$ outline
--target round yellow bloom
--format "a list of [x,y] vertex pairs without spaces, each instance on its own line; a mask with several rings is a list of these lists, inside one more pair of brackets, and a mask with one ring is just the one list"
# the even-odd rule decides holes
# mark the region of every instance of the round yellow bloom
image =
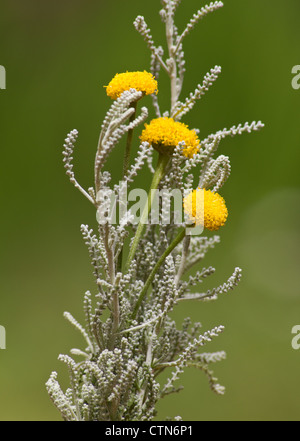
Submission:
[[192,158],[194,154],[198,152],[200,148],[200,142],[195,131],[196,130],[190,130],[187,125],[175,121],[174,119],[166,117],[160,117],[162,118],[153,119],[149,124],[145,124],[145,128],[140,137],[141,141],[150,143],[155,149],[164,154],[172,154],[173,150],[180,142],[184,141],[185,145],[183,151],[183,155],[189,158]]
[[107,95],[113,99],[117,99],[125,90],[135,89],[144,93],[147,95],[157,93],[158,89],[158,85],[157,82],[152,74],[146,71],[142,72],[136,71],[138,72],[129,72],[118,74],[117,73],[106,88]]
[[[184,199],[184,209],[187,214],[195,223],[195,225],[203,225],[204,221],[204,227],[212,231],[215,231],[225,224],[228,216],[228,211],[224,199],[217,193],[211,192],[213,191],[198,188],[187,195]],[[203,204],[204,206],[204,214],[203,211]]]

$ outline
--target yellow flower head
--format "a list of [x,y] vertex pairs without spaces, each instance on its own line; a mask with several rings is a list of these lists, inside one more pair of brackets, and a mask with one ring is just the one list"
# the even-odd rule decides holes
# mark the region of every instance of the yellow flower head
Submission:
[[132,88],[142,92],[147,95],[157,93],[158,89],[157,82],[152,74],[146,71],[142,72],[136,71],[138,72],[129,72],[118,74],[117,73],[106,88],[107,95],[114,100],[121,96],[123,92]]
[[[224,199],[217,193],[211,192],[213,191],[198,188],[187,195],[184,199],[184,209],[190,219],[194,221],[196,225],[203,225],[204,220],[204,227],[212,231],[215,231],[225,224],[228,215],[228,211]],[[204,206],[204,214],[203,211],[203,204]]]
[[155,149],[164,154],[171,154],[176,146],[183,141],[185,142],[185,146],[183,150],[183,155],[189,158],[192,158],[194,154],[198,152],[200,148],[200,142],[195,131],[196,130],[190,130],[187,125],[175,121],[174,119],[165,117],[154,119],[149,124],[145,124],[145,128],[140,137],[141,141],[150,143]]

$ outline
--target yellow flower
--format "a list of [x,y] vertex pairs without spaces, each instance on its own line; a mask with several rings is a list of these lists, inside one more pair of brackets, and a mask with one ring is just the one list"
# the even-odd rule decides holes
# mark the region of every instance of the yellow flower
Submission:
[[195,131],[196,130],[190,130],[187,125],[175,121],[174,119],[165,117],[154,119],[149,124],[145,124],[145,128],[140,137],[141,141],[150,143],[155,149],[164,154],[171,154],[176,146],[183,141],[185,142],[185,146],[183,150],[183,155],[189,158],[192,158],[194,154],[198,152],[200,148],[200,142]]
[[[196,225],[203,225],[204,220],[204,227],[212,231],[218,230],[222,226],[224,225],[228,216],[228,211],[224,199],[217,193],[211,192],[213,191],[198,188],[187,195],[184,199],[184,209],[190,219],[194,221]],[[203,211],[203,204],[204,206],[204,214]]]
[[106,88],[107,95],[113,99],[120,97],[123,92],[132,88],[142,92],[147,95],[157,93],[158,89],[157,82],[152,74],[146,71],[142,72],[136,71],[138,72],[129,72],[118,74],[117,73]]

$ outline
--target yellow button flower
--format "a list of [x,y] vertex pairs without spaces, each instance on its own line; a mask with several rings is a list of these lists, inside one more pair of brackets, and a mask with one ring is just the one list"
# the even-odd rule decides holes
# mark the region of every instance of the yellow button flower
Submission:
[[152,74],[146,71],[142,72],[136,71],[138,72],[129,72],[118,74],[117,73],[106,88],[107,95],[114,100],[121,96],[122,93],[127,90],[134,89],[148,95],[158,92],[158,86],[157,82]]
[[[217,193],[215,193],[210,190],[202,189],[198,188],[187,195],[184,199],[184,209],[190,219],[194,221],[196,226],[199,225],[203,225],[204,220],[204,228],[213,231],[215,231],[225,224],[228,216],[228,211],[224,199]],[[203,204],[204,206],[204,214],[203,211]]]
[[183,149],[183,155],[188,158],[192,158],[194,154],[198,152],[200,148],[200,142],[195,131],[196,130],[190,130],[187,125],[175,121],[174,119],[165,117],[154,119],[149,124],[145,124],[145,128],[140,136],[141,142],[147,142],[162,154],[172,154],[173,150],[180,142],[184,141],[185,145]]

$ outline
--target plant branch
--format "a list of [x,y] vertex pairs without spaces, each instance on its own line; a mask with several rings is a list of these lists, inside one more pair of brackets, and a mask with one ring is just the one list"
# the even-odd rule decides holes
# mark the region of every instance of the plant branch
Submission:
[[128,272],[131,263],[135,255],[136,251],[147,221],[151,208],[155,194],[155,190],[157,189],[160,182],[164,174],[167,165],[169,161],[169,157],[165,155],[160,154],[158,160],[157,166],[154,174],[148,195],[147,202],[142,213],[142,215],[136,231],[136,233],[131,246],[128,257],[125,269],[125,272]]
[[166,258],[183,239],[185,237],[186,233],[185,228],[184,228],[182,229],[181,229],[177,236],[174,240],[165,251],[160,258],[152,270],[141,292],[136,304],[135,309],[134,309],[132,318],[135,319],[136,315],[141,304],[143,300],[147,293],[148,289],[154,278],[157,272],[161,266],[164,262]]

